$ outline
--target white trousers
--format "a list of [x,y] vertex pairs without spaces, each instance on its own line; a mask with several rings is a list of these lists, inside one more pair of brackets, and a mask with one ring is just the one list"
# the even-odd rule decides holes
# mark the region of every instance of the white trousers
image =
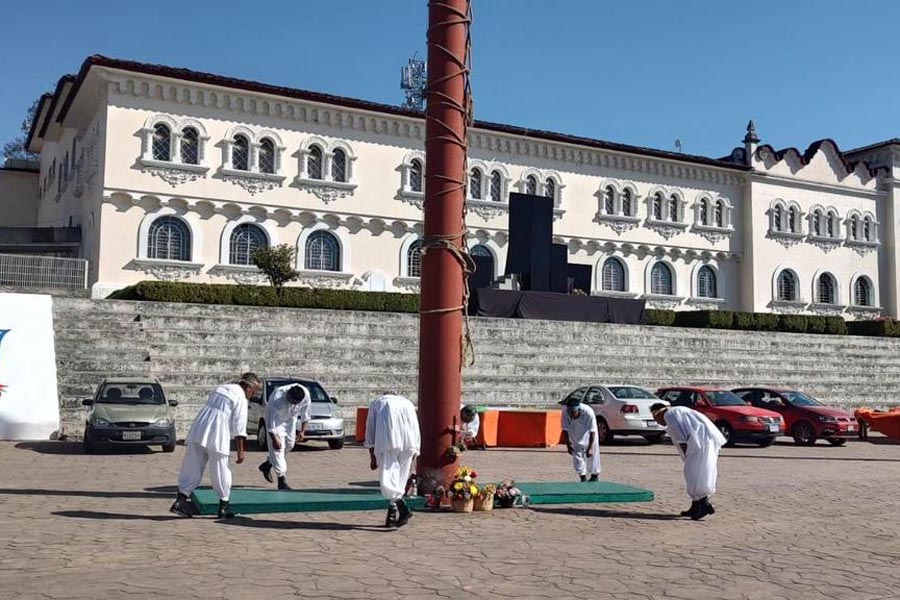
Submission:
[[208,462],[209,464],[210,478],[213,488],[220,500],[229,500],[232,481],[232,476],[229,466],[229,455],[211,451],[197,443],[188,443],[178,478],[178,488],[180,493],[189,496],[200,484]]
[[[273,466],[274,471],[279,477],[287,474],[287,468],[286,453],[290,452],[295,445],[296,437],[287,435],[283,433],[276,433],[268,432],[269,437],[268,450],[268,460]],[[271,442],[273,437],[277,437],[281,443],[281,449],[275,450]]]
[[573,446],[573,452],[572,456],[574,469],[577,475],[599,475],[601,468],[599,448],[596,444],[593,449],[593,453],[591,457],[586,457],[586,448],[581,448],[577,446]]
[[717,462],[719,453],[717,449],[710,448],[705,450],[690,450],[684,459],[683,472],[686,484],[686,491],[692,501],[696,501],[713,496],[716,492],[717,476]]
[[383,453],[377,457],[379,468],[381,494],[388,500],[395,501],[403,498],[413,462],[416,455],[415,451],[404,451],[402,452],[389,452]]

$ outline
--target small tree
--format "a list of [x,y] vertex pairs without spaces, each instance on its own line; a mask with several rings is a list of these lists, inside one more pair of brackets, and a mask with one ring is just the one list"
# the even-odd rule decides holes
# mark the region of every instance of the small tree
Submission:
[[3,145],[2,149],[0,149],[0,156],[4,160],[0,160],[0,167],[5,160],[10,159],[38,160],[38,155],[29,151],[25,147],[25,142],[35,116],[39,101],[35,101],[28,110],[25,117],[20,126],[20,135]]
[[285,283],[299,279],[300,273],[294,269],[296,254],[295,248],[285,243],[274,247],[262,247],[255,250],[252,256],[252,262],[266,275],[279,297]]

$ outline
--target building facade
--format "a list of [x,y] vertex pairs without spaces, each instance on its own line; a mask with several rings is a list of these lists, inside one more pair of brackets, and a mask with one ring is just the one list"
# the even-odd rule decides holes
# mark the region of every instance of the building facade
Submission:
[[[89,260],[89,281],[97,298],[143,279],[228,283],[261,283],[265,280],[250,262],[251,251],[262,245],[289,244],[297,248],[301,280],[295,285],[414,292],[418,286],[425,160],[423,115],[406,109],[184,70],[91,56],[77,75],[62,77],[54,93],[43,96],[29,140],[30,149],[42,155],[34,210],[38,223],[68,223],[81,229],[80,255]],[[506,256],[509,192],[537,193],[554,199],[554,241],[568,245],[569,261],[593,267],[592,294],[647,298],[648,306],[679,309],[706,308],[844,315],[852,319],[898,314],[896,179],[900,174],[900,142],[892,140],[845,154],[830,140],[815,142],[807,151],[777,150],[761,143],[750,124],[741,145],[725,158],[699,157],[477,121],[470,133],[467,221],[470,252],[492,257],[495,277],[502,274]]]

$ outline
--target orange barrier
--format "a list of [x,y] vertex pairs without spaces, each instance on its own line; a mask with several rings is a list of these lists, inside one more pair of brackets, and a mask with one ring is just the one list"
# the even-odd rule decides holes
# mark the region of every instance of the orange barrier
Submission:
[[894,408],[887,412],[883,412],[861,407],[854,412],[854,416],[867,428],[880,433],[894,440],[900,441],[900,408]]
[[478,412],[480,421],[479,431],[476,437],[476,445],[486,447],[496,447],[498,442],[498,424],[500,411],[496,410],[486,410]]
[[500,410],[499,413],[497,439],[497,445],[503,447],[551,447],[560,443],[562,430],[561,423],[561,412],[557,410]]
[[366,425],[368,411],[368,407],[357,407],[356,418],[355,437],[357,441],[361,443],[365,441]]

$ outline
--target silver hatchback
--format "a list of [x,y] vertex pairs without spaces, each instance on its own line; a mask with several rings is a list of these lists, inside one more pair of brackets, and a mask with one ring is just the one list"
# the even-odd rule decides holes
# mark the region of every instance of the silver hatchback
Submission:
[[259,449],[267,449],[268,439],[265,422],[265,407],[270,396],[279,387],[295,383],[301,384],[309,390],[311,397],[311,419],[307,425],[305,433],[306,441],[320,440],[327,442],[331,449],[341,449],[344,445],[344,427],[343,412],[334,397],[329,396],[321,384],[313,380],[286,376],[262,377],[263,387],[249,402],[247,430],[249,435],[255,435]]

